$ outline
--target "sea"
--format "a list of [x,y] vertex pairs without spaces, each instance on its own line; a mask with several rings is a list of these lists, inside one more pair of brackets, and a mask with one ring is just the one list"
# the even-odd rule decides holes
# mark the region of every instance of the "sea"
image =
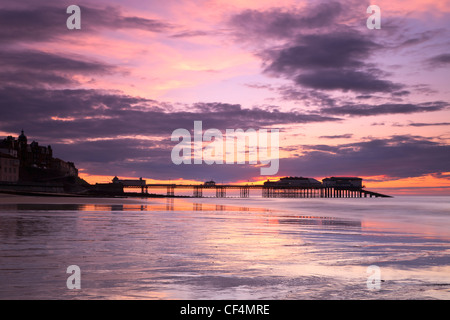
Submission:
[[332,199],[310,198],[103,198],[43,197],[0,195],[0,300],[39,300],[44,299],[75,300],[170,300],[174,299],[205,300],[233,299],[242,300],[369,300],[450,299],[450,196],[398,196],[391,198],[342,198]]

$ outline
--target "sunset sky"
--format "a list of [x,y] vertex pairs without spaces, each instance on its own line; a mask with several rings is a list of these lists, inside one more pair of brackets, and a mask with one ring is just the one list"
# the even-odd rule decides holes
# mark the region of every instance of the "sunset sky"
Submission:
[[[360,176],[368,189],[394,194],[450,194],[450,1],[299,1],[174,0],[158,1],[18,1],[2,0],[0,7],[0,137],[18,136],[22,128],[30,140],[52,146],[55,156],[75,163],[82,177],[91,182],[107,182],[113,177],[142,177],[151,181],[179,181],[253,182],[285,176],[301,176],[319,179],[329,176]],[[196,120],[203,121],[203,129],[280,129],[280,166],[277,176],[260,176],[259,167],[250,165],[174,165],[171,160],[171,150],[178,143],[171,141],[171,133],[178,128],[192,129]],[[371,3],[381,7],[381,30],[371,30],[366,27],[367,8]],[[73,3],[81,7],[81,30],[68,30],[66,8]]]

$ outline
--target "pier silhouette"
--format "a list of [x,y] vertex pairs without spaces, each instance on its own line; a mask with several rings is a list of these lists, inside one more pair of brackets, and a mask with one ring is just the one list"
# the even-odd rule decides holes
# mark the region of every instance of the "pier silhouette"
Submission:
[[241,198],[250,198],[250,190],[259,190],[263,198],[344,198],[391,197],[391,196],[372,191],[366,190],[362,187],[346,186],[332,186],[316,185],[312,186],[282,185],[271,184],[261,185],[223,184],[217,184],[210,181],[203,184],[163,184],[147,184],[142,178],[138,180],[122,180],[115,178],[113,184],[119,185],[124,189],[138,189],[144,195],[149,194],[149,190],[166,190],[166,196],[176,196],[176,190],[192,190],[192,197],[197,198],[203,198],[205,191],[212,191],[216,198],[227,198],[227,192],[232,190],[239,191],[237,196]]

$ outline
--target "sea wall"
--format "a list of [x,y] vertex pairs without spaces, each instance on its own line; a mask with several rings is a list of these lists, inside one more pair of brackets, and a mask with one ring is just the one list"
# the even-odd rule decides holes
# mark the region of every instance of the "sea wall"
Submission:
[[30,182],[24,183],[14,183],[0,182],[0,191],[13,192],[32,192],[55,193],[64,193],[64,184],[58,184],[34,183]]

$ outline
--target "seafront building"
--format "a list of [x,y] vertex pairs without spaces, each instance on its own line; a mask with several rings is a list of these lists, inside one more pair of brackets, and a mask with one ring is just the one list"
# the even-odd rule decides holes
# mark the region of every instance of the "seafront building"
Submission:
[[363,188],[362,182],[363,178],[353,177],[329,177],[331,178],[326,178],[322,180],[323,186],[326,187],[335,187],[352,188]]
[[19,181],[19,174],[20,160],[15,157],[9,154],[5,153],[0,153],[0,181],[9,182],[14,183]]
[[321,182],[313,178],[297,177],[284,177],[282,178],[281,178],[277,181],[272,181],[268,180],[264,182],[264,186],[283,187],[318,187],[322,186]]
[[23,130],[17,139],[11,136],[9,136],[0,141],[0,182],[42,182],[55,181],[66,178],[74,178],[78,177],[78,171],[73,162],[67,162],[53,156],[53,151],[51,146],[41,146],[38,142],[34,141],[28,144],[28,139]]

